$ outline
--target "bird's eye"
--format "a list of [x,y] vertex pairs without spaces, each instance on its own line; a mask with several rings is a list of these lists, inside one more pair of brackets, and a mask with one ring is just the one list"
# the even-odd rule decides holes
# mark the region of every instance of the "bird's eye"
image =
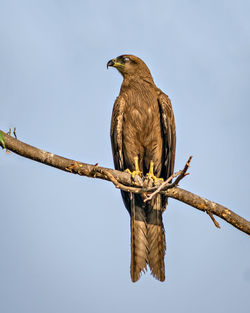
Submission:
[[129,62],[131,60],[127,57],[125,57],[123,58],[124,62]]

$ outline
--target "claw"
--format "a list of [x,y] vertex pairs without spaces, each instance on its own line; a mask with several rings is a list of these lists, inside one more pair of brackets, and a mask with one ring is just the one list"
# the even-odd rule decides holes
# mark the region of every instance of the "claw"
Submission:
[[141,176],[142,174],[142,172],[140,171],[134,171],[132,172],[128,169],[127,169],[124,171],[128,173],[132,176],[133,180],[136,175],[137,175]]
[[147,172],[147,177],[148,177],[154,180],[154,183],[156,186],[159,181],[164,181],[164,180],[163,178],[159,178],[154,175],[154,173],[153,169],[154,165],[153,161],[150,161],[150,166],[148,174]]
[[129,171],[131,170],[127,169],[124,171],[132,175],[133,180],[136,175],[142,176],[142,172],[140,171],[139,166],[138,157],[135,157],[134,160],[135,170],[133,171]]

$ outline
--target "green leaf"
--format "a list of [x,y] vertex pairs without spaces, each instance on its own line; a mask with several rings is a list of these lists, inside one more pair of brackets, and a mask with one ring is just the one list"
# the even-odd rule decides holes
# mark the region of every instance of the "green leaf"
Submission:
[[4,138],[4,136],[1,130],[0,133],[0,143],[4,149],[5,147],[6,149]]

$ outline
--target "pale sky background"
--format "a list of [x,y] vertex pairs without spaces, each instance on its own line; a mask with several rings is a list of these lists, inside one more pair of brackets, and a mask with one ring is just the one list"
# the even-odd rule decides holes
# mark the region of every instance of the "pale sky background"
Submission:
[[[189,155],[194,155],[189,176],[181,182],[181,187],[224,205],[246,218],[250,219],[250,164],[249,160],[250,110],[250,2],[246,0],[173,1],[58,1],[54,0],[26,1],[0,0],[0,129],[6,131],[11,127],[17,127],[17,135],[20,140],[53,153],[92,164],[113,167],[109,134],[112,107],[123,79],[115,69],[106,70],[107,61],[123,53],[131,53],[140,57],[147,63],[157,84],[172,100],[177,126],[177,145],[176,170],[182,169]],[[164,215],[167,242],[166,263],[166,283],[157,282],[148,272],[134,285],[130,280],[129,272],[130,258],[130,235],[129,216],[123,205],[119,191],[110,183],[69,174],[12,154],[8,155],[2,149],[0,157],[0,312],[11,313],[149,312],[190,313],[248,312],[250,305],[250,246],[249,237],[217,217],[222,229],[216,229],[207,215],[172,199]]]

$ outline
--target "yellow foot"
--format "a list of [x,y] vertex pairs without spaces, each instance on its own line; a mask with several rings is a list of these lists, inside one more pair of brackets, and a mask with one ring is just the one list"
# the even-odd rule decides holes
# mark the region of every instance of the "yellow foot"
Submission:
[[135,175],[137,175],[142,176],[142,172],[140,171],[139,166],[138,157],[135,157],[134,160],[135,170],[133,171],[129,171],[131,170],[127,169],[124,171],[130,174],[131,174],[131,175],[134,180]]
[[142,174],[142,172],[140,171],[134,171],[132,172],[128,169],[127,169],[124,171],[130,174],[131,174],[132,178],[133,178],[137,175],[141,176]]
[[148,174],[147,172],[147,177],[148,177],[154,180],[154,184],[156,185],[159,181],[164,181],[164,180],[163,178],[159,178],[154,175],[154,173],[153,169],[154,165],[153,161],[150,161],[150,166]]

